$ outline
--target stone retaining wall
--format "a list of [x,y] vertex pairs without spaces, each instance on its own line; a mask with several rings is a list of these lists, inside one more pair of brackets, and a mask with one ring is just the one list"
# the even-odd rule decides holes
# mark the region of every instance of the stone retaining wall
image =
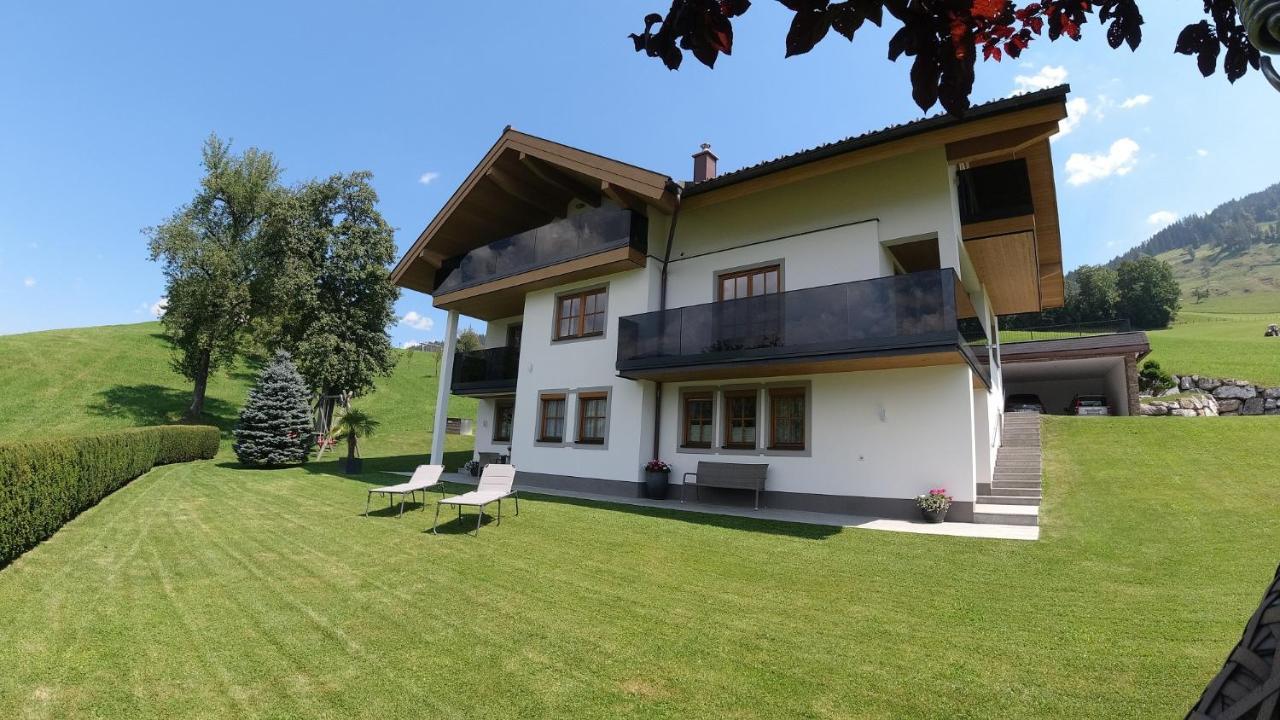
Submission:
[[[1195,392],[1204,393],[1202,397],[1181,398],[1166,401],[1156,398],[1144,402],[1143,415],[1220,415],[1224,416],[1241,415],[1280,415],[1280,387],[1264,387],[1242,380],[1213,378],[1197,375],[1173,376],[1176,389],[1168,394]],[[1174,410],[1186,410],[1194,412],[1174,412]]]

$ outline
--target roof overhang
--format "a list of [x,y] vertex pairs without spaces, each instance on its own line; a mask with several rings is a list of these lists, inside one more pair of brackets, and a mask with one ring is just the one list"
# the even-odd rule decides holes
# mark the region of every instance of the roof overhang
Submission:
[[1137,331],[1073,338],[1051,339],[1000,344],[1000,359],[1003,364],[1073,359],[1132,356],[1136,360],[1145,357],[1151,350],[1146,332]]
[[670,177],[514,130],[508,127],[406,252],[391,275],[395,285],[431,294],[435,288],[435,273],[445,261],[505,237],[542,226],[566,216],[576,203],[598,207],[605,200],[647,215],[651,207],[669,213],[675,205],[675,186]]

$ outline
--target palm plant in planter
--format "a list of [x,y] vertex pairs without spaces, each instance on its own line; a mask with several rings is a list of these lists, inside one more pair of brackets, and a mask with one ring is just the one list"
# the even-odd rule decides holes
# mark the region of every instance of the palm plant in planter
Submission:
[[936,488],[930,490],[928,494],[917,496],[916,501],[917,506],[921,511],[923,518],[930,523],[940,523],[944,521],[947,512],[952,504],[952,498],[947,495],[945,488]]
[[646,496],[651,499],[666,499],[669,483],[669,477],[672,467],[667,463],[658,459],[653,459],[644,466],[644,472],[646,487]]
[[347,474],[359,474],[362,470],[362,459],[358,457],[358,439],[369,437],[375,433],[380,423],[363,411],[353,408],[348,408],[335,423],[333,437],[338,440],[346,439],[348,452],[343,464],[343,472]]

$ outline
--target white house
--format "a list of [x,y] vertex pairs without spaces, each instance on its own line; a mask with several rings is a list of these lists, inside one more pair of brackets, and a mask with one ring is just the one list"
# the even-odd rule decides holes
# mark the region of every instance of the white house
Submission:
[[[966,520],[991,478],[1001,437],[1003,397],[997,316],[1061,306],[1065,294],[1049,139],[1065,116],[1066,86],[977,106],[963,118],[936,117],[869,133],[717,176],[716,158],[706,146],[694,156],[694,178],[688,182],[507,129],[416,241],[393,273],[397,285],[425,293],[449,316],[440,391],[481,398],[476,430],[477,455],[509,455],[524,484],[629,496],[643,494],[642,465],[656,456],[674,465],[673,484],[702,460],[768,464],[764,502],[779,507],[886,516],[911,516],[915,495],[943,486],[957,499],[949,519]],[[484,352],[453,356],[459,314],[487,322]],[[444,433],[434,434],[433,463],[441,460]],[[436,428],[443,427],[444,396],[437,403]]]

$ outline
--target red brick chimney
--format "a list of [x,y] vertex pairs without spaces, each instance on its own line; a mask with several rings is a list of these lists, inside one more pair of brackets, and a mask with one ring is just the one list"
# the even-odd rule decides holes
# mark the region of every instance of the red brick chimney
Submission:
[[711,150],[711,145],[706,142],[701,145],[701,150],[693,155],[694,165],[693,180],[695,183],[713,179],[717,174],[717,157]]

